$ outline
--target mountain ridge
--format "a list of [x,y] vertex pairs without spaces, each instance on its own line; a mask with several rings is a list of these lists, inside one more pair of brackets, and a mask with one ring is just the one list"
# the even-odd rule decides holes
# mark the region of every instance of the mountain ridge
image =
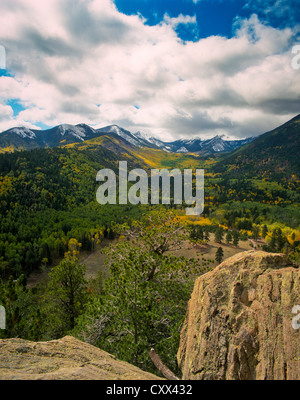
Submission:
[[288,174],[291,179],[294,174],[300,178],[300,160],[299,156],[300,148],[300,114],[278,127],[261,135],[251,142],[239,148],[235,151],[223,157],[220,163],[214,167],[215,172],[219,172],[236,176],[241,176],[245,177],[258,176],[265,178],[280,179]]
[[[299,140],[300,114],[278,127],[255,137],[251,137],[244,139],[229,139],[220,134],[208,139],[200,138],[179,139],[172,141],[166,142],[139,131],[131,132],[115,124],[96,129],[83,123],[75,125],[67,124],[62,124],[52,128],[44,130],[31,129],[24,127],[16,127],[0,133],[0,153],[12,152],[22,150],[31,150],[35,148],[50,148],[76,144],[85,142],[105,136],[115,138],[121,141],[120,146],[133,146],[137,149],[158,149],[166,152],[182,154],[189,153],[199,156],[223,155],[222,165],[227,166],[233,170],[247,170],[248,166],[253,163],[258,166],[264,167],[267,159],[272,159],[272,166],[275,171],[288,165],[292,165],[293,170],[300,167],[297,158],[297,152],[300,144]],[[282,162],[285,166],[276,167],[276,161]],[[278,152],[279,157],[275,156]]]
[[168,152],[181,153],[193,153],[207,155],[223,152],[232,151],[241,146],[252,141],[254,138],[231,140],[227,140],[219,135],[209,139],[200,138],[188,139],[182,139],[166,142],[152,136],[141,133],[140,131],[133,133],[115,124],[101,128],[95,129],[85,124],[79,124],[75,125],[67,124],[62,124],[49,129],[43,130],[30,129],[25,127],[15,127],[0,133],[0,152],[10,152],[22,150],[30,150],[34,148],[44,148],[61,146],[81,142],[105,135],[116,135],[131,144],[139,148],[145,147],[163,150]]

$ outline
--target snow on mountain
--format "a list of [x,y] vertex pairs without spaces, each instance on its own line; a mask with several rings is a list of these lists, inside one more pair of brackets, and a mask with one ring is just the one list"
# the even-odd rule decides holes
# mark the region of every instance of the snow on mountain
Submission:
[[133,133],[131,134],[140,139],[148,140],[150,138],[151,140],[151,135],[150,135],[147,133],[139,131]]
[[36,136],[34,132],[27,128],[23,127],[12,128],[10,131],[10,133],[12,133],[16,134],[21,137],[24,138],[34,139]]
[[[137,147],[147,147],[159,149],[169,152],[186,153],[190,152],[193,153],[210,154],[233,151],[244,144],[248,143],[254,139],[252,138],[241,140],[236,139],[232,140],[219,135],[208,139],[202,138],[195,138],[181,139],[169,142],[165,142],[155,137],[148,133],[139,131],[134,133],[124,129],[117,125],[111,125],[99,129],[95,129],[85,124],[72,125],[68,124],[63,124],[47,130],[35,130],[22,127],[13,128],[0,134],[0,146],[2,138],[6,137],[5,144],[9,138],[12,142],[14,141],[12,133],[18,135],[24,143],[18,143],[22,148],[43,147],[53,147],[65,144],[80,142],[100,136],[113,134],[118,136]],[[27,143],[30,138],[30,145]]]
[[177,153],[186,153],[189,151],[185,148],[187,147],[182,146],[181,148],[177,150]]
[[219,152],[226,151],[226,147],[229,145],[219,136],[217,136],[205,142],[203,147],[210,147],[212,148],[214,152]]
[[97,132],[106,133],[113,133],[121,137],[130,143],[136,146],[140,147],[139,144],[140,144],[138,139],[133,136],[134,135],[130,132],[122,128],[117,125],[112,125],[103,128],[97,129]]
[[68,134],[70,134],[75,137],[82,141],[84,141],[84,138],[87,136],[86,133],[85,127],[83,125],[79,125],[75,126],[67,124],[63,124],[59,126],[58,125],[58,130],[61,135],[63,136],[67,133]]

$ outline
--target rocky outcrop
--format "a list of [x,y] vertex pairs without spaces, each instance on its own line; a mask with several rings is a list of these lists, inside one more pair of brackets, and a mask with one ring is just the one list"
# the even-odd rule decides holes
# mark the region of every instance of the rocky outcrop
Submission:
[[143,371],[133,365],[118,360],[113,356],[95,347],[69,336],[64,337],[64,338],[47,342],[35,342],[19,339],[8,339],[0,340],[0,380],[148,380],[161,379],[154,375]]
[[197,279],[189,304],[181,335],[180,347],[178,351],[178,361],[183,373],[183,379],[201,380],[206,379],[249,380],[271,380],[300,379],[300,329],[294,329],[291,322],[295,316],[292,312],[293,307],[300,304],[300,270],[291,263],[285,255],[252,251],[237,254],[225,261],[213,270]]

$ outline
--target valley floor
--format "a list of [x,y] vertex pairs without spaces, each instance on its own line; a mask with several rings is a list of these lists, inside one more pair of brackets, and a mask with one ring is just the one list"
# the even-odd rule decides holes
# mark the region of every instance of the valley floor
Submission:
[[[222,247],[224,254],[223,261],[228,258],[229,258],[238,253],[253,249],[254,242],[258,249],[264,242],[250,240],[244,241],[240,241],[238,246],[234,246],[233,244],[221,243],[216,243],[212,237],[207,244],[201,245],[196,245],[188,241],[184,242],[181,249],[176,249],[172,251],[172,254],[179,257],[183,256],[187,258],[195,258],[202,257],[209,261],[209,267],[214,267],[218,265],[218,261],[215,261],[216,253],[218,248]],[[117,242],[117,240],[106,240],[92,252],[82,252],[80,255],[80,261],[86,265],[86,278],[91,279],[96,278],[99,273],[107,274],[107,270],[104,264],[106,255],[101,251],[106,247]],[[33,272],[29,277],[27,283],[27,288],[32,288],[48,278],[49,268],[45,269],[47,270]]]

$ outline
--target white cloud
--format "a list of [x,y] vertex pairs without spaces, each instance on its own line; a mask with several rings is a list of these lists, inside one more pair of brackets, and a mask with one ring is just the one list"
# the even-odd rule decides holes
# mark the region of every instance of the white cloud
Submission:
[[182,24],[197,24],[196,15],[192,16],[180,14],[178,17],[171,17],[167,14],[165,14],[164,17],[164,22],[170,25],[175,28],[179,25]]
[[[179,24],[196,25],[196,17],[180,15],[175,19],[166,15],[163,22],[155,26],[147,26],[141,16],[129,16],[119,13],[111,0],[45,0],[39,3],[34,0],[0,0],[0,37],[7,50],[7,66],[15,73],[15,77],[0,77],[0,131],[16,125],[31,126],[40,122],[51,126],[61,123],[85,123],[97,126],[116,123],[130,130],[145,130],[164,139],[186,135],[224,133],[241,137],[258,134],[277,126],[299,112],[300,107],[300,87],[299,72],[291,68],[291,52],[293,33],[291,29],[279,30],[263,25],[254,14],[250,19],[236,21],[235,36],[230,39],[214,36],[193,42],[182,43],[175,31]],[[6,101],[11,98],[18,99],[26,109],[15,118]]]

